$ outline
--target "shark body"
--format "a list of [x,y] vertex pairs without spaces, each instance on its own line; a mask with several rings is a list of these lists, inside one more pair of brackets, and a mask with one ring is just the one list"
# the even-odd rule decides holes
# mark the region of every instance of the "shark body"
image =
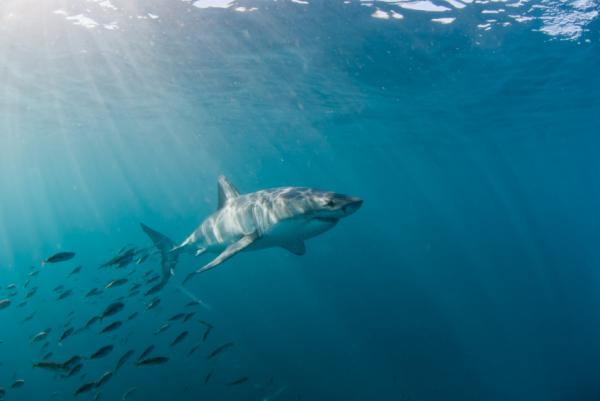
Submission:
[[157,290],[163,287],[173,273],[179,254],[186,253],[200,255],[206,253],[219,254],[212,261],[187,276],[184,283],[196,274],[212,269],[240,252],[280,246],[297,255],[305,254],[305,241],[327,231],[335,226],[341,218],[349,216],[360,208],[363,201],[358,198],[331,192],[302,187],[283,187],[242,194],[223,175],[218,178],[219,197],[217,210],[203,221],[179,246],[165,236],[143,224],[142,228],[150,237],[161,254],[163,276],[161,282],[152,289]]

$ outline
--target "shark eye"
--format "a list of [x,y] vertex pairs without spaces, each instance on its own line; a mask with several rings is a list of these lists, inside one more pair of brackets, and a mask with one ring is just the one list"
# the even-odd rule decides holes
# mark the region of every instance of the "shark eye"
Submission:
[[335,206],[335,202],[333,200],[329,200],[325,205],[325,206],[330,207],[331,207]]

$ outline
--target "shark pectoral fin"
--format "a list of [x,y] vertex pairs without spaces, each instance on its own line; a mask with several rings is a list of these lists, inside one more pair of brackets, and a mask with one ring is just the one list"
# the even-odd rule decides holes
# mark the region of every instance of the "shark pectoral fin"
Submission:
[[296,240],[298,241],[293,241],[287,242],[281,245],[281,247],[296,255],[304,255],[306,251],[305,243],[301,240]]
[[201,255],[206,252],[206,248],[199,248],[195,253],[195,255],[196,257]]
[[212,269],[246,248],[259,238],[258,234],[255,231],[251,234],[246,235],[236,242],[230,245],[218,256],[209,263],[203,267],[197,270],[196,273],[200,273]]

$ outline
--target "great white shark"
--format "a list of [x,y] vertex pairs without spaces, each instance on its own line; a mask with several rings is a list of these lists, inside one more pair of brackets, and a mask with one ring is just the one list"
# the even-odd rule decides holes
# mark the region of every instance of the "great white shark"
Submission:
[[343,218],[353,214],[361,207],[363,200],[358,198],[328,191],[322,191],[305,187],[284,187],[262,190],[242,195],[225,176],[219,176],[218,181],[218,203],[217,210],[203,221],[183,242],[177,244],[167,237],[142,223],[141,227],[151,239],[161,255],[162,281],[148,292],[159,291],[174,273],[174,269],[180,254],[187,253],[198,256],[206,253],[219,254],[212,261],[186,276],[184,283],[196,274],[212,269],[240,252],[276,247],[281,247],[297,255],[302,255],[306,252],[305,241],[331,229]]

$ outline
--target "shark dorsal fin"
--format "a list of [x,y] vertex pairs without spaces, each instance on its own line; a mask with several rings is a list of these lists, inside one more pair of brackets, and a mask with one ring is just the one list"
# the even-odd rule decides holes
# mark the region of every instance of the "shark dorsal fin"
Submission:
[[238,191],[225,176],[219,176],[218,181],[218,208],[216,209],[221,209],[226,202],[230,199],[236,198],[240,195]]

